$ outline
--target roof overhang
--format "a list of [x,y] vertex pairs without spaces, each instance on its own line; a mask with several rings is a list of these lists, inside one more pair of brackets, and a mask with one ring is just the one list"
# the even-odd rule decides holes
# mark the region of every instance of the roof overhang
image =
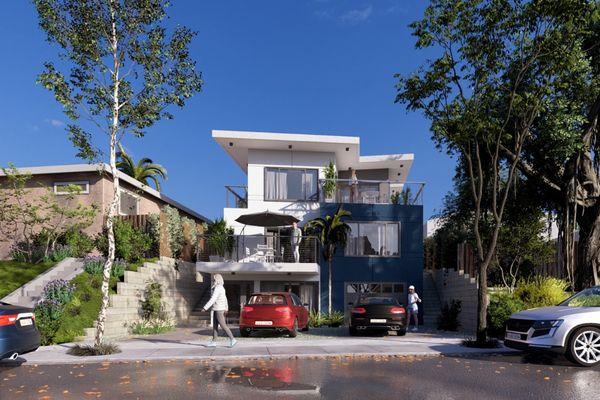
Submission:
[[366,156],[360,156],[360,138],[352,136],[342,136],[303,134],[217,130],[213,130],[212,135],[214,139],[230,156],[243,171],[247,173],[248,165],[248,152],[252,149],[268,150],[334,153],[338,170],[347,170],[352,167],[357,170],[376,169],[390,169],[390,179],[399,180],[406,180],[414,159],[414,154],[397,154]]
[[196,262],[196,268],[198,272],[207,273],[225,273],[248,274],[278,274],[283,275],[294,274],[319,275],[319,265],[316,263],[277,263],[247,262],[216,261],[218,262]]

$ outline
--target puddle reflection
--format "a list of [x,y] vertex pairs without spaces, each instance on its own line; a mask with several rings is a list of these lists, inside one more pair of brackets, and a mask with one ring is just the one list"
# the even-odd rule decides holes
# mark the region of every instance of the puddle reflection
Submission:
[[288,366],[281,366],[272,368],[250,367],[222,367],[213,374],[213,383],[222,383],[238,385],[252,388],[258,390],[271,391],[275,391],[279,393],[303,395],[308,394],[318,394],[320,390],[319,386],[295,382],[293,381],[297,379],[295,369]]

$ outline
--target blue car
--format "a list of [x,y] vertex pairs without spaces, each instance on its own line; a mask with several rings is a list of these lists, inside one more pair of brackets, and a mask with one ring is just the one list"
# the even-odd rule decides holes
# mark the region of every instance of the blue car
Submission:
[[36,327],[34,315],[32,309],[0,302],[0,360],[6,358],[15,360],[19,355],[34,351],[40,346],[40,335]]

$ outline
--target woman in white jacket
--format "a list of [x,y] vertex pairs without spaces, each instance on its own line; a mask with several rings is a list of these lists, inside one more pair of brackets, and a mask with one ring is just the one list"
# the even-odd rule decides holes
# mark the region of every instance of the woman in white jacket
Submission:
[[230,344],[229,347],[233,347],[237,342],[227,325],[225,319],[225,312],[228,311],[228,305],[223,277],[219,274],[215,274],[213,277],[213,282],[212,286],[213,292],[211,297],[208,302],[204,305],[203,309],[204,311],[208,310],[211,306],[214,313],[213,324],[213,340],[206,345],[210,347],[215,347],[218,336],[218,326],[220,325],[226,333],[230,340]]

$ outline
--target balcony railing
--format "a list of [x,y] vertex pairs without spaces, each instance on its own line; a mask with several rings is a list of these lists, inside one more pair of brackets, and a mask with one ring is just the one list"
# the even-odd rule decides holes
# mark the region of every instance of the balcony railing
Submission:
[[248,208],[248,200],[247,185],[225,185],[226,193],[226,208]]
[[375,204],[423,205],[424,183],[412,182],[383,181],[373,180],[327,179],[323,179],[319,181],[320,202],[352,203]]
[[298,246],[293,246],[294,239],[290,236],[273,234],[271,235],[201,235],[199,240],[197,260],[201,262],[250,262],[273,263],[316,263],[318,258],[318,245],[317,238],[312,236],[303,236]]

